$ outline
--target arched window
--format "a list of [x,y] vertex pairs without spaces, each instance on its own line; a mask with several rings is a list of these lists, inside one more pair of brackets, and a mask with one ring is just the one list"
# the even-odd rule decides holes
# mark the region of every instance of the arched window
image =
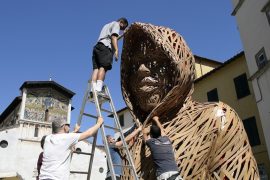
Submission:
[[49,120],[49,110],[47,108],[45,111],[45,122],[48,122]]
[[38,125],[35,125],[34,137],[38,137],[39,128]]

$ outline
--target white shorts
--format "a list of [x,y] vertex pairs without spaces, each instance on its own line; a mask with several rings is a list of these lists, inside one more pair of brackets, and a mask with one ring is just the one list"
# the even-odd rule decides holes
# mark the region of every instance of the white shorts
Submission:
[[[157,180],[166,180],[172,176],[178,173],[178,171],[170,171],[163,173],[157,177]],[[180,175],[174,180],[183,180]]]

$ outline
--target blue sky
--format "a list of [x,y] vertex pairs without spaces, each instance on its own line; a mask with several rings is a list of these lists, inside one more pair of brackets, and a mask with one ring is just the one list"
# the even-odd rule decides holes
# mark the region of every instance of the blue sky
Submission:
[[[194,54],[223,62],[238,53],[243,49],[236,23],[235,17],[231,16],[232,8],[231,0],[221,1],[212,0],[200,1],[196,0],[168,1],[139,0],[133,1],[113,1],[113,2],[102,0],[96,1],[84,0],[80,1],[68,0],[48,0],[44,1],[30,0],[0,0],[0,79],[1,83],[0,92],[0,114],[8,106],[15,97],[19,95],[19,88],[24,81],[33,80],[37,81],[42,80],[49,80],[50,75],[54,81],[77,93],[73,99],[73,106],[75,109],[72,113],[72,122],[76,122],[87,81],[91,73],[92,67],[91,60],[92,48],[96,42],[100,31],[103,25],[122,16],[127,17],[130,23],[137,21],[166,26],[174,29],[182,35],[190,47]],[[113,70],[108,73],[106,82],[110,89],[117,109],[125,107],[120,88],[120,62],[114,63]],[[122,41],[118,42],[121,48]]]

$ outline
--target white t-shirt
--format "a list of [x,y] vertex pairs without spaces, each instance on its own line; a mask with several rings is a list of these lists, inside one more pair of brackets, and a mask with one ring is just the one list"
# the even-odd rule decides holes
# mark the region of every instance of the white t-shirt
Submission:
[[100,35],[98,39],[98,42],[102,42],[103,44],[111,49],[112,48],[111,45],[111,35],[114,34],[119,35],[120,30],[120,26],[119,22],[113,21],[113,22],[106,24],[102,29]]
[[80,136],[80,134],[76,133],[65,133],[61,134],[52,134],[47,136],[44,143],[43,157],[41,169],[39,178],[42,180],[42,179],[63,180],[68,180],[69,178],[70,171],[71,149],[78,141]]

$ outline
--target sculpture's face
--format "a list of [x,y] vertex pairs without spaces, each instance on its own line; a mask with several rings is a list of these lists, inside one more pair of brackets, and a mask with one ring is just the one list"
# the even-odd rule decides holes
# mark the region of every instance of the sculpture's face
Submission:
[[[172,81],[173,79],[170,72],[173,68],[171,68],[169,62],[170,62],[165,55],[160,53],[158,49],[156,49],[156,52],[153,52],[154,56],[148,55],[142,55],[142,52],[137,52],[140,54],[135,55],[136,59],[132,61],[136,63],[132,64],[130,76],[129,81],[131,93],[141,110],[145,112],[149,112],[158,105],[172,87]],[[154,57],[158,57],[158,59],[154,58]]]

